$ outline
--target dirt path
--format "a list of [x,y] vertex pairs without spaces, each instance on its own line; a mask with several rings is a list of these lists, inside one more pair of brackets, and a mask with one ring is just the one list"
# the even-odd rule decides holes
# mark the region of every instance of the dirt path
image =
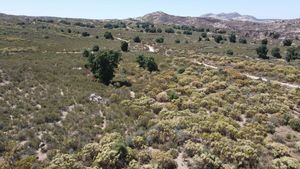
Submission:
[[[1,68],[0,71],[0,87],[6,86],[10,84],[11,82],[7,80],[5,80],[4,76],[5,76],[4,72]],[[1,80],[2,78],[2,82]]]
[[59,52],[56,52],[56,54],[80,54],[83,52],[73,51],[63,51]]
[[103,121],[103,125],[101,129],[104,130],[107,126],[107,122],[106,118],[101,110],[99,111],[101,118],[102,116],[104,120]]
[[128,43],[131,41],[127,40],[117,37],[115,37],[117,40],[124,41]]
[[155,48],[153,46],[147,45],[145,45],[149,48],[149,52],[154,53],[155,52]]
[[188,169],[188,167],[183,157],[183,153],[179,153],[178,157],[175,159],[175,163],[176,162],[178,167],[176,168],[179,169]]
[[[267,78],[263,77],[262,77],[251,75],[247,73],[242,73],[240,74],[244,75],[249,78],[253,80],[260,80],[265,82],[269,82],[281,85],[281,86],[291,88],[300,88],[300,85],[296,84],[294,84],[282,82],[275,80],[271,80]],[[199,62],[195,60],[192,62],[195,63],[199,65],[205,65],[203,66],[208,67],[212,69],[221,69],[223,68],[219,68],[215,66],[204,63]]]

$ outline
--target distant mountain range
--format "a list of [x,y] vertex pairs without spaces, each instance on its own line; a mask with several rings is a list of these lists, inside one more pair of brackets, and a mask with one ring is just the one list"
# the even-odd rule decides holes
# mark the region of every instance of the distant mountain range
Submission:
[[256,17],[249,15],[242,15],[236,12],[232,12],[234,13],[225,13],[215,14],[211,13],[200,16],[203,17],[208,17],[217,19],[227,21],[233,20],[240,21],[257,22],[262,22],[262,23],[278,21],[280,19],[257,19]]
[[[290,38],[295,38],[300,37],[300,19],[281,20],[279,19],[258,19],[252,16],[246,15],[242,15],[236,12],[232,13],[208,14],[203,15],[198,17],[184,16],[176,16],[159,11],[157,12],[150,13],[140,17],[121,20],[127,22],[150,22],[155,24],[174,25],[186,25],[198,27],[211,28],[215,28],[224,29],[230,31],[234,31],[241,34],[246,36],[250,36],[258,38],[263,38],[267,35],[271,35],[275,33],[280,33],[282,39],[289,37]],[[115,20],[113,19],[104,20],[86,19],[77,19],[53,17],[38,17],[24,16],[8,15],[0,13],[0,24],[8,21],[13,20],[20,22],[30,22],[37,18],[42,19],[49,20],[49,19],[57,21],[62,20],[66,20],[76,22],[83,22],[91,24],[99,22],[107,22]]]
[[243,34],[253,36],[259,38],[265,37],[265,34],[271,34],[277,32],[281,34],[281,38],[291,37],[292,38],[300,37],[300,19],[283,20],[277,19],[258,19],[252,16],[246,15],[242,15],[238,13],[232,13],[210,14],[206,14],[199,17],[182,16],[178,16],[172,15],[159,11],[144,15],[144,16],[133,19],[134,20],[145,22],[150,22],[156,24],[179,25],[187,25],[199,27],[210,27],[224,29],[239,32]]

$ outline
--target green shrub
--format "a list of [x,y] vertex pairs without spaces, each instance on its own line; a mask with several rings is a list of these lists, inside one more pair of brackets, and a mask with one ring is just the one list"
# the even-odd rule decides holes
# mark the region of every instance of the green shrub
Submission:
[[80,34],[84,37],[87,37],[91,35],[87,32],[83,32]]
[[181,74],[185,72],[185,68],[179,68],[177,71],[178,74]]
[[94,45],[92,49],[93,52],[98,52],[99,50],[100,49],[98,45]]
[[292,60],[300,59],[300,46],[296,47],[291,47],[287,49],[286,58],[285,58],[287,62],[290,62]]
[[208,33],[204,32],[202,34],[201,32],[201,37],[206,38],[207,38],[207,34]]
[[295,143],[295,147],[298,152],[300,152],[300,141],[299,141]]
[[236,43],[236,37],[235,33],[231,33],[229,36],[229,41],[232,43]]
[[270,32],[270,37],[272,37],[274,39],[278,39],[280,37],[280,33],[276,32],[272,32],[271,34]]
[[146,65],[147,65],[147,69],[149,72],[158,71],[159,71],[158,67],[153,57],[149,57],[147,60]]
[[133,41],[136,43],[140,43],[141,41],[140,37],[138,36],[137,36],[133,38]]
[[170,28],[166,28],[165,31],[167,33],[175,33],[174,29]]
[[278,47],[274,47],[273,49],[272,47],[271,53],[273,57],[277,58],[281,58],[280,49]]
[[176,38],[175,43],[179,44],[181,42],[179,41],[181,40],[177,39]]
[[184,150],[186,154],[190,157],[194,157],[195,155],[199,155],[203,153],[204,151],[204,147],[203,145],[199,143],[195,143],[189,140],[189,142],[188,140],[184,146]]
[[239,42],[239,43],[243,44],[247,44],[247,39],[244,37],[240,37]]
[[113,29],[113,25],[110,23],[106,23],[103,27],[107,29]]
[[226,51],[226,54],[229,55],[233,55],[235,53],[230,49]]
[[200,155],[197,155],[193,158],[192,169],[221,169],[222,164],[221,160],[217,157],[211,154],[207,153],[204,153]]
[[268,43],[268,39],[263,39],[261,42],[262,45],[267,45]]
[[290,119],[289,124],[293,130],[300,132],[300,119],[299,118],[295,118],[291,120]]
[[172,158],[172,156],[168,153],[159,151],[155,151],[152,156],[153,157],[153,161],[156,163],[157,163],[159,169],[175,169],[177,168],[177,164],[176,163]]
[[283,46],[291,46],[293,42],[294,41],[290,39],[286,39],[284,40],[283,41]]
[[155,40],[157,43],[164,43],[164,38],[162,37],[158,38]]
[[109,39],[113,40],[114,39],[112,33],[110,32],[105,32],[104,37],[105,39]]
[[175,100],[179,98],[177,93],[175,91],[171,90],[167,92],[167,94],[170,100]]
[[291,157],[282,157],[280,158],[274,159],[272,162],[272,167],[275,169],[298,169],[300,168],[300,164],[299,160],[296,159]]
[[128,52],[128,48],[129,46],[127,42],[123,41],[121,43],[121,50],[124,52]]
[[98,79],[103,83],[107,85],[108,85],[114,76],[114,69],[118,67],[118,64],[121,59],[121,54],[118,52],[117,52],[110,50],[106,50],[98,52],[94,55],[95,54],[90,54],[88,58],[89,64],[88,62],[88,66],[91,70],[91,71],[97,79]]
[[289,148],[286,146],[280,143],[271,143],[270,146],[272,150],[272,153],[275,158],[277,158],[289,155]]
[[266,45],[262,45],[260,46],[256,49],[256,53],[257,52],[259,58],[266,59],[270,58],[267,56],[268,50],[267,46]]
[[82,56],[87,58],[88,56],[89,58],[90,52],[86,49],[84,49],[82,53]]
[[157,33],[162,33],[162,29],[161,28],[157,28]]
[[139,67],[146,69],[150,72],[157,71],[159,71],[158,67],[153,57],[146,57],[142,55],[139,55],[136,59],[136,61],[139,65]]
[[192,35],[193,34],[192,31],[188,30],[185,30],[183,33],[183,34],[188,35]]
[[222,35],[214,35],[213,37],[216,43],[220,43],[223,39]]

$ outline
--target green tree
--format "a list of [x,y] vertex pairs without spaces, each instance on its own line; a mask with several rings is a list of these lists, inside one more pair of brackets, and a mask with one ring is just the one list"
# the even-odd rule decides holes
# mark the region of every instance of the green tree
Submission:
[[277,58],[281,58],[280,49],[278,47],[274,47],[273,49],[272,47],[271,53],[273,57]]
[[149,72],[158,71],[159,70],[157,65],[153,57],[149,57],[147,60],[147,69]]
[[223,39],[224,38],[220,35],[214,35],[213,37],[216,43],[220,43]]
[[113,40],[114,39],[112,33],[110,32],[105,32],[104,37],[105,39],[109,39]]
[[113,25],[110,23],[106,23],[104,26],[104,28],[109,29],[113,29]]
[[233,55],[235,53],[230,49],[229,48],[226,52],[227,55]]
[[144,56],[143,55],[139,55],[136,60],[136,62],[140,65],[138,66],[145,69],[146,67],[146,60]]
[[92,49],[93,52],[98,52],[99,50],[100,49],[98,45],[94,45]]
[[156,71],[160,71],[159,70],[154,58],[152,57],[146,57],[142,55],[139,55],[136,60],[140,67],[146,69],[150,72]]
[[87,49],[84,49],[82,53],[82,56],[85,57],[89,57],[90,53]]
[[118,66],[118,64],[121,59],[121,54],[118,52],[117,52],[110,50],[106,50],[98,52],[94,55],[95,54],[90,54],[88,58],[88,62],[89,62],[88,66],[90,67],[92,74],[93,72],[94,77],[98,79],[103,83],[107,85],[108,85],[113,78],[114,76],[114,71]]
[[229,36],[229,41],[232,43],[236,43],[236,37],[235,33],[231,33]]
[[287,49],[286,58],[285,58],[287,62],[290,62],[292,60],[300,59],[300,47],[291,47]]
[[274,39],[278,39],[280,37],[280,33],[276,32],[272,32],[271,34],[270,32],[270,37],[272,37]]
[[183,33],[183,34],[188,35],[192,35],[192,31],[188,30],[185,30]]
[[208,33],[204,32],[202,34],[201,32],[201,36],[204,38],[207,38],[207,34]]
[[259,58],[266,59],[268,59],[267,52],[268,54],[268,49],[266,45],[262,45],[260,46],[256,49],[256,53],[257,52]]
[[166,28],[165,31],[167,33],[175,33],[174,29],[170,28]]
[[268,44],[268,39],[263,39],[261,42],[261,44],[266,45]]
[[87,32],[83,32],[80,34],[84,37],[87,37],[91,35]]
[[157,33],[162,33],[162,29],[161,28],[157,28]]
[[283,46],[291,46],[293,42],[294,41],[290,39],[286,39],[284,40],[283,41]]
[[245,37],[240,37],[239,42],[239,43],[243,44],[247,44],[247,41]]
[[157,43],[164,43],[164,38],[162,37],[158,38],[155,40]]
[[141,41],[140,37],[138,36],[137,36],[133,38],[133,41],[136,43],[140,43]]
[[128,52],[128,48],[129,46],[127,42],[123,41],[121,43],[121,50],[124,52]]

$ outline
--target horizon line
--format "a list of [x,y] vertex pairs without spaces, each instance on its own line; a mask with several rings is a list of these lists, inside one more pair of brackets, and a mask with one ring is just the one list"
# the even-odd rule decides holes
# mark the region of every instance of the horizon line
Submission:
[[72,19],[76,19],[93,20],[122,20],[131,19],[135,19],[139,17],[142,17],[149,14],[156,13],[160,13],[158,12],[164,13],[168,15],[176,16],[181,17],[205,17],[204,15],[212,14],[216,15],[221,14],[228,14],[235,13],[239,14],[243,16],[250,16],[254,17],[259,20],[289,20],[300,19],[300,17],[286,19],[274,18],[258,18],[255,16],[247,14],[242,14],[238,12],[232,11],[234,12],[230,12],[212,13],[208,13],[202,14],[198,16],[184,15],[180,15],[172,14],[159,10],[155,11],[146,13],[141,16],[130,17],[126,18],[97,18],[79,17],[63,16],[45,15],[34,15],[20,14],[16,14],[1,12],[0,13],[1,14],[15,16],[32,17],[44,17],[57,18]]

